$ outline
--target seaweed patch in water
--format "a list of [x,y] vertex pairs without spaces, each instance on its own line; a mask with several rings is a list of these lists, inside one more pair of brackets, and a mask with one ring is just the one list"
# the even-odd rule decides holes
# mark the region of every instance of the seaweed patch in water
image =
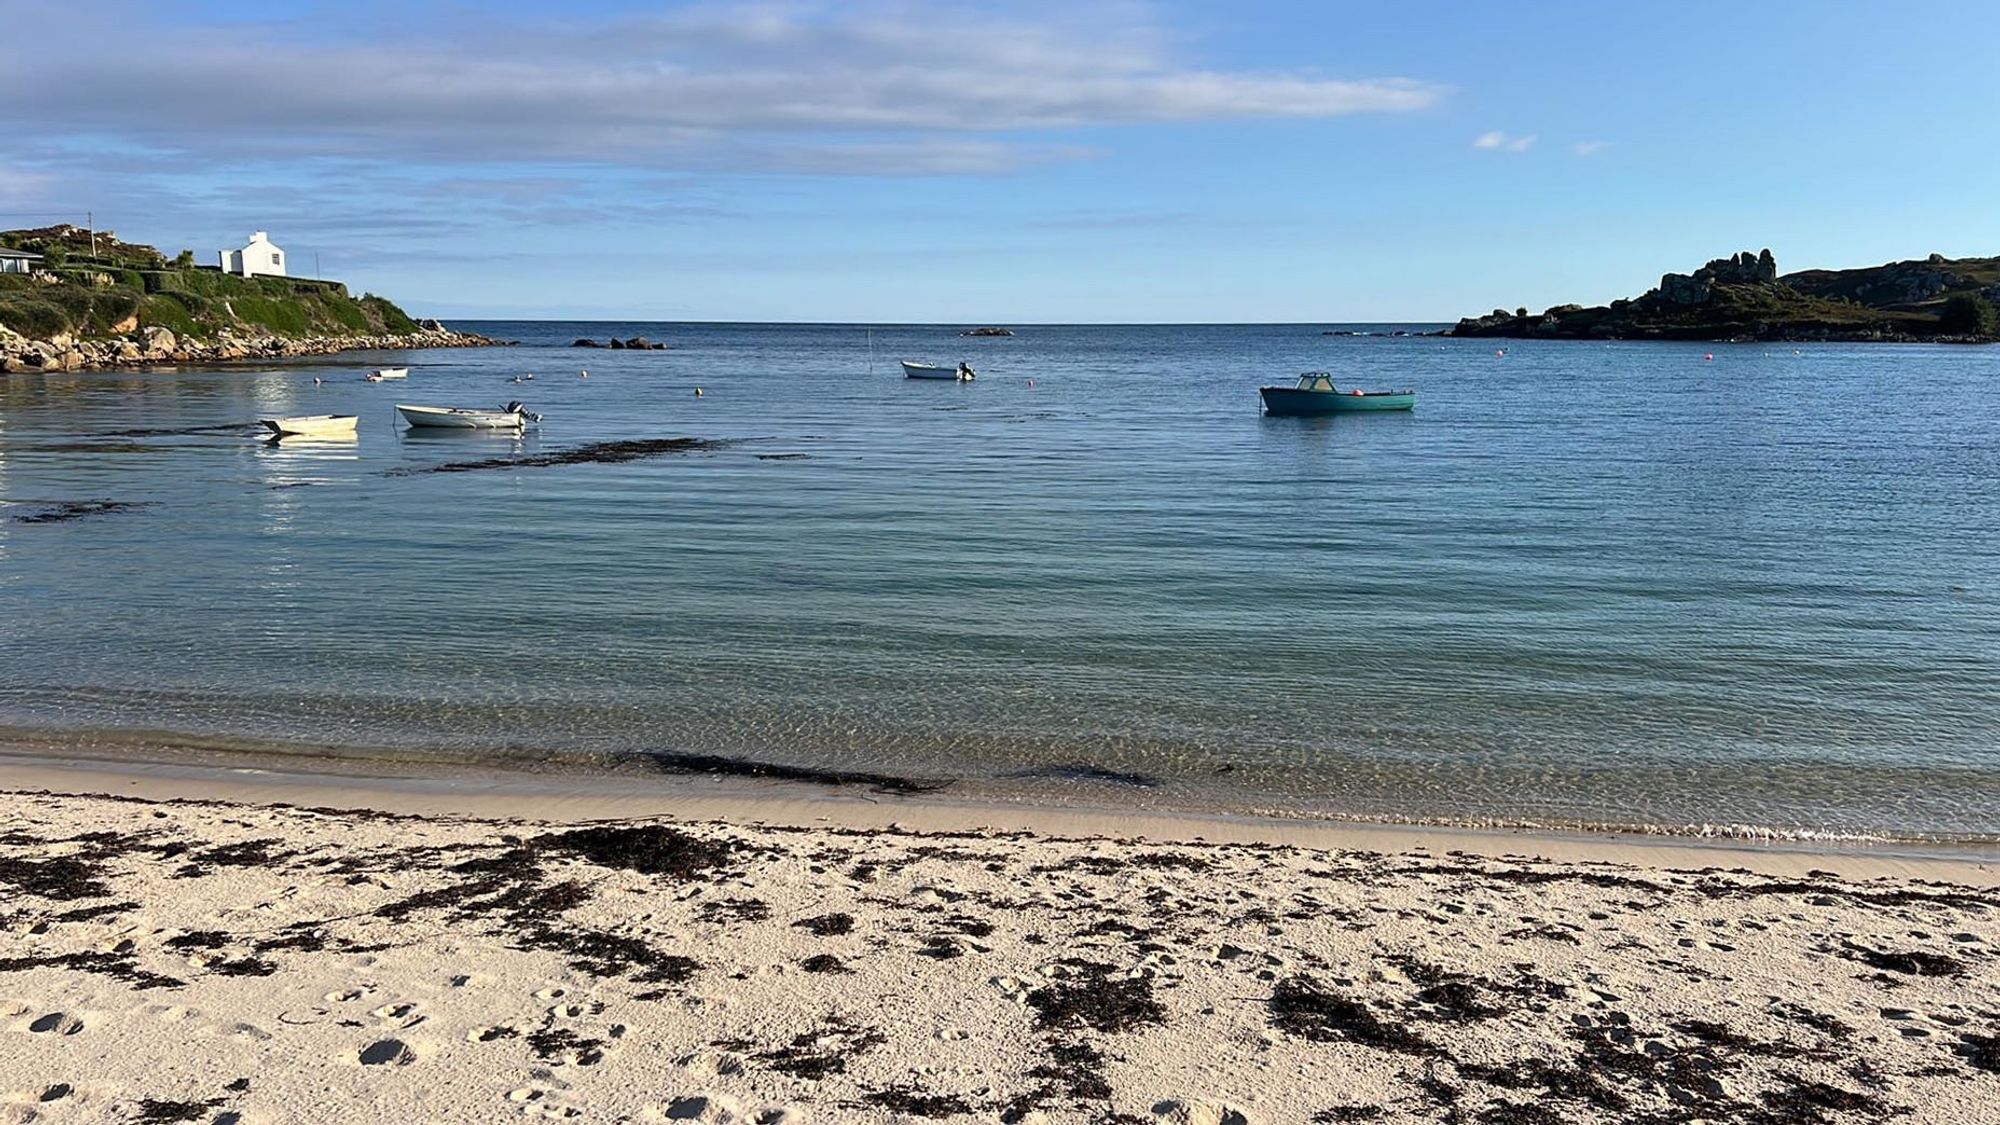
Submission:
[[46,506],[40,511],[29,515],[13,517],[13,522],[20,524],[45,524],[71,521],[80,519],[143,509],[153,505],[149,502],[138,502],[98,500],[94,501],[64,501]]
[[614,464],[673,454],[709,451],[729,445],[730,441],[696,438],[666,438],[625,440],[590,443],[549,453],[440,463],[435,465],[406,467],[387,470],[383,475],[395,477],[426,474],[547,467],[580,464]]
[[705,774],[815,783],[832,786],[861,785],[881,792],[903,794],[929,792],[944,788],[949,782],[914,779],[874,773],[766,763],[717,755],[679,753],[664,751],[640,751],[617,754],[613,761],[640,761],[662,772],[674,774]]
[[1095,782],[1142,788],[1156,788],[1162,784],[1160,779],[1141,773],[1118,771],[1085,763],[1058,763],[1025,768],[1005,775],[1009,779],[1034,779]]

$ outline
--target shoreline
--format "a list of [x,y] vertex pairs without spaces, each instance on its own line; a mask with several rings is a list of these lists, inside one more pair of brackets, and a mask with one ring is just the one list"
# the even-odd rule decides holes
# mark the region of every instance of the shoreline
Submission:
[[1920,878],[2000,887],[2000,850],[1926,842],[1743,838],[1542,826],[1487,826],[1320,817],[1284,817],[1189,809],[1014,801],[940,791],[892,792],[748,777],[506,769],[413,760],[361,762],[326,758],[300,760],[227,751],[174,756],[51,756],[19,741],[0,741],[0,791],[276,806],[323,807],[399,815],[492,818],[553,824],[655,817],[768,827],[957,833],[971,831],[1023,832],[1058,840],[1110,839],[1400,852],[1462,852],[1481,856],[1690,868],[1723,865],[1773,876],[1798,876],[1825,869],[1849,878]]
[[[1111,821],[1078,838],[994,826],[887,803],[873,811],[756,807],[762,819],[686,819],[724,806],[687,802],[670,814],[628,795],[521,806],[519,795],[328,790],[255,775],[229,783],[260,804],[225,804],[216,779],[99,777],[91,784],[152,791],[109,798],[0,792],[0,1037],[0,1112],[9,1120],[206,1120],[247,1124],[340,1119],[474,1122],[516,1118],[793,1125],[951,1120],[1046,1125],[1282,1125],[1310,1121],[1480,1121],[1483,1125],[1688,1120],[1836,1125],[1892,1119],[1982,1125],[2000,1087],[2000,888],[1952,880],[1938,863],[1797,868],[1814,857],[1632,851],[1642,861],[1483,855],[1432,833],[1384,849],[1384,833],[1281,842],[1242,825],[1243,839],[1153,840],[1150,826]],[[348,808],[266,804],[278,796],[357,804]]]
[[11,333],[0,335],[0,374],[41,374],[89,371],[128,371],[164,366],[213,366],[225,369],[237,363],[340,354],[351,351],[397,351],[514,346],[512,342],[450,329],[433,320],[415,332],[341,337],[218,334],[213,341],[177,337],[159,327],[132,334],[131,338],[78,338],[67,336],[35,339]]

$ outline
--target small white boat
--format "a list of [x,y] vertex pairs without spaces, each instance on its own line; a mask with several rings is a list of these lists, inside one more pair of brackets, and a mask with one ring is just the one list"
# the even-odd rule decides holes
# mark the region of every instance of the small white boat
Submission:
[[906,378],[969,382],[975,378],[975,374],[969,366],[963,363],[953,366],[943,366],[924,362],[900,361]]
[[283,417],[262,419],[261,424],[278,436],[296,435],[325,435],[350,434],[355,433],[359,416],[317,415]]
[[364,377],[365,381],[372,382],[379,382],[387,380],[407,379],[408,375],[408,368],[386,368],[373,371]]
[[421,406],[397,404],[396,409],[410,426],[458,429],[510,429],[517,430],[540,420],[540,415],[528,411],[517,402],[496,410]]

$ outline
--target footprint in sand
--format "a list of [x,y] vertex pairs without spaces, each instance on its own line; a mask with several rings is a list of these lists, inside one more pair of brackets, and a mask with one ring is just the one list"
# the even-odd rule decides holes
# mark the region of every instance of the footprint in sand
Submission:
[[548,1001],[562,998],[567,995],[567,989],[557,986],[551,986],[536,991],[533,995],[538,999]]
[[641,1113],[641,1119],[648,1122],[690,1121],[733,1124],[754,1120],[745,1114],[739,1102],[725,1095],[703,1093],[680,1096],[660,1105],[650,1107]]
[[424,1021],[426,1017],[420,1015],[411,1018],[419,1006],[413,1002],[392,1002],[372,1009],[369,1014],[376,1019],[385,1023],[392,1023],[404,1028],[413,1027]]
[[51,1012],[38,1017],[27,1024],[27,1030],[32,1033],[68,1036],[76,1034],[84,1030],[84,1024],[81,1020],[62,1012]]
[[507,1100],[518,1105],[523,1116],[534,1118],[561,1119],[581,1116],[582,1110],[569,1102],[565,1095],[555,1090],[543,1087],[527,1086],[511,1090],[506,1096]]
[[703,1077],[731,1076],[742,1074],[746,1068],[743,1058],[731,1053],[703,1050],[676,1060],[677,1065],[691,1074]]
[[369,990],[365,988],[350,988],[326,993],[323,999],[330,1003],[340,1003],[351,1002],[363,998]]
[[1242,1111],[1226,1104],[1205,1100],[1184,1101],[1168,1100],[1155,1105],[1152,1110],[1157,1125],[1251,1125],[1250,1118]]
[[365,1066],[403,1066],[415,1061],[418,1054],[406,1043],[396,1038],[386,1038],[367,1045],[358,1053],[358,1061]]
[[466,1041],[473,1043],[487,1043],[520,1037],[525,1033],[521,1028],[507,1025],[496,1025],[471,1030],[466,1033]]

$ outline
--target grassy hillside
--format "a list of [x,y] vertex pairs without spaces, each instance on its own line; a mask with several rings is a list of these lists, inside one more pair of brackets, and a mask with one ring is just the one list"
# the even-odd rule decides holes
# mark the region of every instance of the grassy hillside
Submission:
[[1775,340],[1990,340],[2000,334],[2000,321],[1993,307],[2000,298],[2000,258],[1945,259],[1941,256],[1848,270],[1812,270],[1777,276],[1767,250],[1761,264],[1749,255],[1713,261],[1692,275],[1667,274],[1659,287],[1639,297],[1596,307],[1560,306],[1539,314],[1496,310],[1487,316],[1462,320],[1451,332],[1455,335],[1513,337],[1616,339]]
[[170,261],[152,247],[121,242],[106,232],[98,232],[96,252],[92,254],[89,233],[70,227],[0,232],[0,246],[44,253],[46,276],[0,275],[0,324],[26,336],[42,339],[62,332],[87,338],[109,336],[155,326],[198,339],[212,338],[221,330],[282,336],[339,336],[414,332],[417,324],[388,299],[370,295],[353,298],[342,283],[298,278],[238,277],[195,266],[189,253]]

